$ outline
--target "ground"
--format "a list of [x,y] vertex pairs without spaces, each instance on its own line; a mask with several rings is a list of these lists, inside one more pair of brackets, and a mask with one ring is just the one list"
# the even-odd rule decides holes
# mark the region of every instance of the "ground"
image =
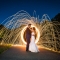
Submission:
[[0,55],[0,60],[60,60],[60,54],[55,52],[53,52],[49,50],[47,50],[43,48],[39,48],[40,52],[38,53],[26,52],[25,50],[25,46],[12,46],[12,47],[1,54]]

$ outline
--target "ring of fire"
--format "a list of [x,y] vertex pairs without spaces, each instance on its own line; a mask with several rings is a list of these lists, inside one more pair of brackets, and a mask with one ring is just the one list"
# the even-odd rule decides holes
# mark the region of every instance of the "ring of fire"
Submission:
[[[35,26],[32,25],[31,27],[35,27],[37,35],[35,42],[36,44],[38,42],[40,37],[40,33],[39,29]],[[26,41],[25,41],[23,36],[25,31],[27,27],[26,25],[21,32],[21,39],[25,45],[26,43]]]

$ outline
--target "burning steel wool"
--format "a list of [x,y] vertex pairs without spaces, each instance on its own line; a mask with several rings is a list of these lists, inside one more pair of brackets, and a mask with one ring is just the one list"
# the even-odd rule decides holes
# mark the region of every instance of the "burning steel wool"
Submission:
[[45,13],[42,17],[42,19],[37,18],[39,17],[33,17],[35,16],[31,17],[30,14],[23,10],[22,10],[13,15],[4,20],[2,23],[4,25],[2,29],[0,31],[0,35],[2,38],[1,42],[0,43],[1,44],[14,44],[12,45],[17,44],[22,45],[26,44],[25,38],[24,37],[24,33],[26,29],[28,24],[32,24],[32,26],[34,26],[36,30],[37,36],[36,34],[36,39],[35,43],[39,45],[43,46],[52,50],[59,51],[60,51],[60,44],[59,46],[60,42],[60,28],[59,30],[60,23],[58,22],[52,22],[48,15],[46,14]]

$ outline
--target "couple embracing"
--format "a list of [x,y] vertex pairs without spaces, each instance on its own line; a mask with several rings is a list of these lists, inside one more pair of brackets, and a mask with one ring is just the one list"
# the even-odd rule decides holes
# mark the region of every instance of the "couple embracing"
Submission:
[[37,45],[35,43],[35,36],[36,34],[35,27],[31,27],[31,23],[30,25],[29,23],[25,33],[26,43],[27,41],[26,48],[27,53],[28,51],[33,52],[39,52]]

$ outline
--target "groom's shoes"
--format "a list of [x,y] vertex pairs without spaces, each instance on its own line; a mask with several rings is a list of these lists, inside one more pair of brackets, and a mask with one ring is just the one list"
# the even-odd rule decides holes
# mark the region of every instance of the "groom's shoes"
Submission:
[[26,52],[28,51],[27,49]]
[[31,52],[29,50],[25,52]]
[[28,52],[30,52],[29,49]]

